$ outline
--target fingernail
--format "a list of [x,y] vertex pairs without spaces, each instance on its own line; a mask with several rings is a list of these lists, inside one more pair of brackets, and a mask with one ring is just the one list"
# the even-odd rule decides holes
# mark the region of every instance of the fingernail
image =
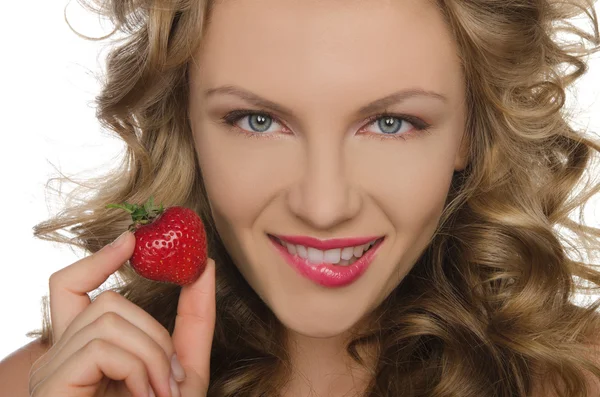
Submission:
[[171,367],[173,376],[176,380],[180,382],[184,380],[185,378],[185,372],[178,359],[176,354],[173,354],[171,362]]
[[125,241],[126,237],[126,236],[129,232],[130,231],[126,231],[123,233],[115,240],[110,244],[113,247],[117,247],[119,246]]
[[170,385],[172,397],[180,397],[180,394],[179,387],[172,375],[170,378]]
[[149,397],[156,397],[154,392],[151,386],[149,386]]

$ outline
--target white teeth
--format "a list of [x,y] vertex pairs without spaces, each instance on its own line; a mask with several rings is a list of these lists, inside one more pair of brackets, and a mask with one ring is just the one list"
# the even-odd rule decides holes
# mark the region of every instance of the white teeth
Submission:
[[299,245],[296,246],[296,247],[298,255],[303,258],[307,260],[308,256],[307,248],[303,246]]
[[363,255],[364,253],[364,252],[370,248],[370,243],[369,245],[368,243],[364,245],[363,248]]
[[287,247],[288,251],[291,255],[295,255],[297,251],[296,246],[292,244],[285,243],[284,245]]
[[358,257],[362,256],[362,254],[364,250],[364,245],[360,245],[362,246],[358,246],[354,247],[353,252],[354,256]]
[[343,266],[347,266],[355,261],[363,255],[365,251],[374,245],[377,240],[358,246],[333,249],[323,251],[315,248],[292,244],[278,240],[288,251],[292,255],[297,255],[302,258],[307,259],[312,263],[319,264],[324,262]]
[[309,261],[313,263],[318,264],[323,262],[324,252],[320,250],[310,247],[308,247],[308,257]]
[[345,260],[348,260],[352,258],[354,252],[354,248],[352,247],[346,247],[342,249],[341,254],[341,258]]
[[324,262],[335,264],[339,262],[340,262],[341,254],[341,249],[337,248],[339,249],[334,249],[328,250],[324,252]]
[[345,260],[343,259],[338,263],[335,265],[342,266],[348,266],[353,263],[357,260],[359,259],[353,256],[352,257],[350,260]]

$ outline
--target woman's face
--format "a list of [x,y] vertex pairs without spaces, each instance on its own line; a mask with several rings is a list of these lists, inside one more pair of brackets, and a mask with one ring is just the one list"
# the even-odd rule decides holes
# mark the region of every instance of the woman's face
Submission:
[[[216,2],[203,46],[192,63],[190,78],[190,117],[198,156],[213,215],[224,244],[244,277],[286,327],[304,335],[319,337],[335,336],[349,329],[387,297],[409,271],[427,245],[439,221],[454,171],[465,167],[461,140],[465,131],[464,83],[455,46],[439,11],[430,2],[418,0],[377,1],[239,0]],[[384,237],[367,269],[350,284],[325,286],[302,275],[289,264],[270,236],[307,236],[323,240],[352,237]],[[340,265],[308,265],[340,271]],[[308,253],[320,254],[307,244]],[[241,110],[255,114],[230,113]]]

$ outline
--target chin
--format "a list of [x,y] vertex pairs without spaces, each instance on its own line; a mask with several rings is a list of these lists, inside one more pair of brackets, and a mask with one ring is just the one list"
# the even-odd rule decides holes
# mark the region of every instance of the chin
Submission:
[[295,307],[280,304],[270,305],[271,309],[282,324],[288,329],[308,337],[321,338],[328,338],[338,336],[346,333],[354,327],[366,313],[355,306],[349,305],[344,310],[340,310],[339,306],[331,307],[321,304],[315,307],[297,302],[293,302]]
[[348,332],[354,324],[342,327],[337,324],[325,324],[309,323],[301,321],[285,322],[281,321],[286,328],[304,336],[314,338],[331,338],[339,336]]

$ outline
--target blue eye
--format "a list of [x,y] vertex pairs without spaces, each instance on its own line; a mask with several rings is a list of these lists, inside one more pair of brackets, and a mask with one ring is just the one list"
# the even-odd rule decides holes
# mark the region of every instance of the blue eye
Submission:
[[[415,128],[410,122],[402,118],[393,116],[383,116],[376,119],[366,127],[366,130],[370,132],[375,132],[379,134],[392,135],[400,135],[405,134],[410,132],[412,128]],[[375,127],[380,131],[373,131],[368,127]]]
[[245,111],[234,111],[223,118],[226,123],[230,125],[239,127],[241,129],[250,133],[255,133],[264,134],[277,131],[282,126],[273,117],[268,114],[264,113]]
[[[405,115],[380,114],[370,118],[368,122],[364,127],[360,128],[359,132],[369,132],[374,138],[396,138],[405,139],[420,132],[428,132],[429,124],[416,117]],[[249,110],[233,110],[222,118],[223,122],[230,126],[236,127],[248,136],[261,137],[272,136],[278,132],[288,133],[292,132],[275,117],[266,112],[261,112]]]
[[245,116],[249,119],[247,121],[250,128],[258,132],[263,132],[267,131],[273,122],[272,118],[268,116],[261,114],[253,114],[255,115]]
[[387,134],[388,133],[392,134],[397,132],[403,126],[404,121],[399,119],[395,117],[387,117],[378,119],[378,125],[381,130],[382,131]]

